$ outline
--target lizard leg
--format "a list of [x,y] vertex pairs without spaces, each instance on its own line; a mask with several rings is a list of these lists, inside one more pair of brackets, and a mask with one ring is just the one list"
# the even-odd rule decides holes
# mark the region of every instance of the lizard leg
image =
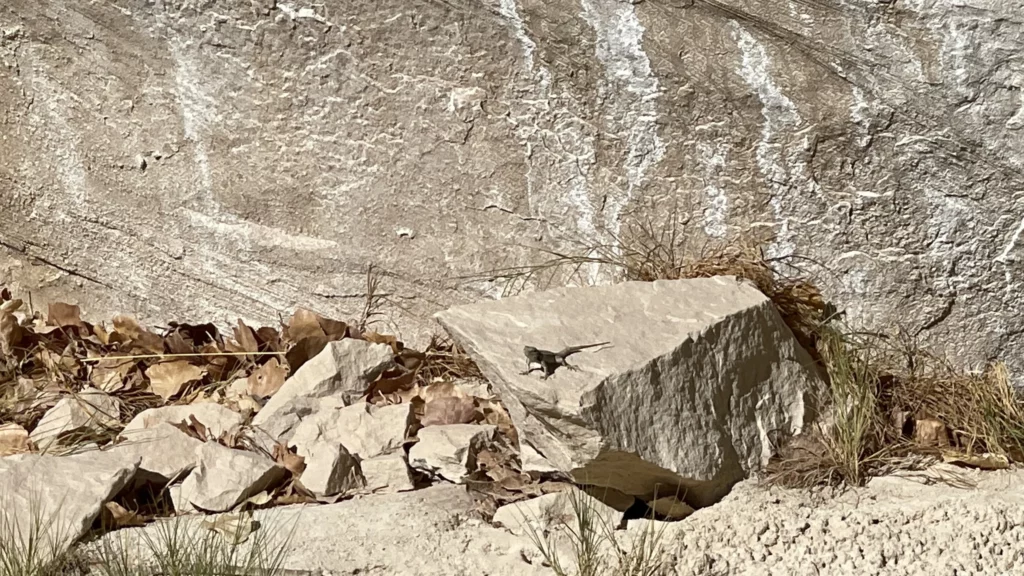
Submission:
[[577,367],[567,362],[564,362],[563,364],[565,368],[571,371],[578,371],[581,370]]

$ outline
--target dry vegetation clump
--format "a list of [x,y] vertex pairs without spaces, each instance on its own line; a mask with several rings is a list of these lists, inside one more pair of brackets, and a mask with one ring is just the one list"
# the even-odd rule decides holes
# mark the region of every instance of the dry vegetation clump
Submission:
[[799,438],[783,439],[768,470],[768,481],[787,486],[858,485],[870,477],[899,469],[920,468],[939,460],[986,468],[1006,467],[1010,462],[1024,462],[1024,392],[1010,385],[1004,365],[996,362],[977,372],[958,369],[938,356],[930,354],[898,329],[889,334],[857,332],[839,321],[841,316],[793,259],[767,259],[757,242],[691,249],[685,229],[688,220],[672,209],[664,221],[638,220],[627,226],[625,232],[606,244],[575,242],[576,250],[564,251],[534,248],[545,257],[539,263],[490,271],[489,276],[506,282],[506,293],[520,292],[528,285],[544,288],[558,282],[581,282],[588,267],[601,266],[614,269],[617,281],[653,281],[730,275],[749,280],[774,303],[785,323],[820,366],[827,385],[818,403],[824,415],[813,429]]

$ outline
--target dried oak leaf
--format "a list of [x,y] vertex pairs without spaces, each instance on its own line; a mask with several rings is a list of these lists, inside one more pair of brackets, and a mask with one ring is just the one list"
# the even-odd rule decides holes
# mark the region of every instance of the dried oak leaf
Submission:
[[106,392],[114,392],[124,388],[124,381],[128,374],[135,365],[136,360],[114,357],[112,358],[104,358],[92,364],[90,372],[90,380],[95,387]]
[[195,348],[190,341],[186,340],[179,332],[175,331],[164,337],[164,343],[169,354],[189,354],[194,352]]
[[184,324],[180,324],[176,322],[169,322],[168,326],[173,333],[177,333],[197,347],[210,343],[216,343],[220,341],[220,335],[219,331],[215,325],[211,323],[207,323],[198,325]]
[[286,339],[291,342],[297,343],[306,338],[322,337],[326,338],[326,333],[321,327],[319,320],[319,315],[307,309],[299,308],[294,312],[292,317],[285,328],[284,334]]
[[300,477],[305,468],[304,457],[300,456],[293,452],[283,443],[278,442],[273,446],[272,455],[275,461],[286,469],[296,478]]
[[13,355],[14,351],[22,341],[25,334],[24,330],[20,325],[17,319],[13,314],[5,312],[0,312],[0,354],[6,356]]
[[142,328],[133,317],[125,315],[118,315],[113,318],[114,327],[116,332],[128,338],[132,348],[138,348],[147,353],[156,354],[164,353],[164,344],[163,338],[156,334]]
[[109,528],[141,527],[146,525],[145,519],[134,512],[128,510],[116,502],[110,501],[105,504],[102,510],[102,524]]
[[8,423],[6,424],[0,424],[0,457],[27,452],[30,450],[29,442],[29,433],[25,428],[15,423]]
[[327,344],[327,337],[322,335],[316,336],[304,337],[293,345],[287,352],[285,357],[290,369],[293,374],[306,362],[321,352]]
[[47,318],[47,323],[52,326],[62,327],[88,327],[82,321],[80,317],[80,310],[79,306],[60,302],[49,303]]
[[15,299],[4,301],[0,306],[0,313],[12,313],[18,310],[23,305],[23,301],[20,299]]
[[184,360],[158,363],[151,366],[144,372],[150,381],[151,390],[156,394],[162,397],[165,401],[180,393],[186,384],[202,379],[207,371],[202,368],[195,366]]
[[265,351],[272,352],[280,352],[284,351],[279,332],[275,329],[270,327],[262,327],[256,330],[256,335]]
[[366,332],[362,334],[362,339],[373,343],[389,345],[392,349],[393,353],[398,354],[403,351],[403,344],[397,340],[397,338],[391,335],[386,335],[373,332]]
[[409,390],[415,386],[416,378],[416,372],[408,372],[408,373],[390,377],[382,377],[370,384],[365,391],[364,395],[370,403],[374,403],[381,397],[385,397],[398,392]]
[[169,424],[177,428],[187,435],[198,440],[205,442],[209,440],[209,432],[206,426],[197,420],[194,415],[190,415],[188,422],[184,421],[178,422],[169,422]]
[[436,398],[426,402],[423,417],[421,421],[422,426],[446,425],[451,424],[468,424],[477,421],[480,415],[477,413],[475,403],[472,398],[464,397],[449,396]]
[[252,372],[248,378],[248,393],[261,399],[269,397],[276,393],[284,383],[288,372],[287,368],[281,364],[277,358],[271,358],[270,360]]
[[254,331],[250,328],[239,318],[237,324],[233,331],[235,339],[235,343],[225,344],[226,349],[233,352],[249,352],[254,353],[259,351],[259,344],[256,338]]

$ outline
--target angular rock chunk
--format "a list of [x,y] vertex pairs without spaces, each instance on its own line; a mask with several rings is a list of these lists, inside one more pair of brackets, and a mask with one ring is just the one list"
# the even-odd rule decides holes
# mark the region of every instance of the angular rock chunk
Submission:
[[30,435],[31,440],[39,450],[44,451],[59,444],[59,436],[64,433],[80,431],[99,431],[106,427],[119,426],[119,403],[117,399],[100,390],[89,387],[75,394],[64,397],[43,416]]
[[37,527],[44,532],[38,535],[36,544],[45,548],[39,553],[41,558],[65,550],[88,530],[106,502],[115,496],[136,473],[139,462],[119,455],[97,452],[82,455],[58,457],[33,454],[21,454],[0,459],[0,533],[0,538],[15,550],[25,550],[27,536]]
[[504,527],[516,534],[522,535],[530,533],[542,534],[552,529],[567,527],[580,534],[579,516],[583,507],[595,522],[593,528],[599,536],[605,534],[605,530],[615,530],[621,522],[624,514],[576,488],[570,488],[569,490],[545,495],[525,501],[505,505],[497,510],[492,519],[493,523]]
[[402,447],[409,424],[411,404],[407,403],[379,407],[364,403],[359,403],[338,409],[327,409],[316,413],[302,420],[296,428],[288,444],[296,447],[298,453],[302,456],[304,447],[312,442],[321,441],[333,442],[343,444],[348,451],[363,460],[394,452]]
[[231,509],[246,499],[264,490],[272,487],[285,478],[288,471],[271,460],[251,452],[230,449],[217,443],[208,442],[196,449],[198,465],[182,484],[180,491],[183,509],[185,501],[198,509],[210,512],[223,512]]
[[421,429],[418,433],[419,441],[410,449],[409,458],[411,467],[446,479],[455,483],[461,483],[464,479],[475,467],[476,455],[494,440],[496,426],[489,425],[453,424],[455,425],[432,426]]
[[302,365],[270,399],[253,419],[252,425],[260,432],[256,440],[269,450],[275,441],[288,442],[301,420],[307,416],[323,409],[348,405],[365,390],[368,384],[394,361],[391,348],[384,344],[375,344],[361,340],[347,338],[339,341],[330,342],[319,354]]
[[120,434],[120,438],[130,438],[132,432],[158,426],[163,423],[188,423],[191,416],[205,426],[212,437],[216,438],[227,432],[232,432],[241,427],[243,421],[241,415],[219,404],[208,402],[202,402],[194,404],[170,406],[148,409],[140,413],[127,424]]
[[364,477],[360,474],[359,461],[341,443],[319,440],[306,445],[299,454],[305,458],[305,467],[301,476],[302,485],[319,496],[328,496],[346,493],[353,489],[360,488],[365,485]]
[[359,466],[365,481],[365,491],[379,493],[391,493],[411,490],[415,488],[410,477],[409,469],[404,454],[391,454],[362,461]]
[[141,459],[137,481],[163,484],[181,477],[197,465],[197,449],[202,447],[203,442],[183,432],[172,424],[165,422],[154,427],[130,431],[122,434],[122,441],[108,450],[111,453],[120,454],[128,458]]
[[[563,289],[451,308],[435,316],[457,342],[472,356],[502,398],[523,441],[532,445],[548,462],[584,483],[608,486],[648,500],[657,494],[673,493],[681,486],[688,504],[703,506],[718,500],[736,482],[764,465],[772,452],[769,434],[798,434],[809,415],[811,390],[822,383],[807,352],[801,348],[769,299],[750,285],[729,276],[676,281],[634,282],[606,286]],[[585,350],[568,359],[579,371],[559,369],[548,379],[522,374],[526,361],[521,345],[556,351],[564,347],[609,341],[611,346]]]

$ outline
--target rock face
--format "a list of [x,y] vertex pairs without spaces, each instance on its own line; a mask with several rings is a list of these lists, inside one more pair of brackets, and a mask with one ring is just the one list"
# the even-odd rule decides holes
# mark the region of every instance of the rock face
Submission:
[[0,526],[5,545],[13,545],[13,550],[25,550],[34,533],[38,539],[34,544],[44,549],[35,558],[45,558],[49,552],[60,552],[68,547],[87,531],[105,503],[117,494],[136,473],[140,461],[125,458],[120,455],[93,452],[82,455],[58,457],[24,454],[0,458]]
[[66,433],[96,431],[119,424],[119,403],[117,399],[100,390],[89,387],[75,394],[65,396],[52,408],[40,420],[30,434],[30,439],[37,448],[44,452],[60,444],[60,435]]
[[212,512],[221,512],[229,510],[246,499],[274,486],[287,475],[286,470],[272,461],[257,454],[240,450],[234,450],[212,442],[208,442],[195,449],[197,466],[181,485],[179,496],[181,502],[174,502],[177,509],[189,508],[185,503],[201,510]]
[[[571,472],[583,483],[609,487],[647,499],[674,494],[681,481],[687,503],[704,506],[721,497],[732,484],[764,465],[771,454],[771,433],[798,433],[803,427],[808,410],[807,399],[820,381],[806,352],[799,346],[769,300],[756,289],[729,276],[705,279],[630,283],[594,288],[563,289],[454,308],[437,315],[453,338],[468,351],[499,392],[521,436],[558,469]],[[566,346],[609,341],[611,345],[569,357],[578,370],[559,369],[546,381],[536,375],[521,375],[525,362],[522,345],[557,351]]]
[[[38,304],[73,296],[99,317],[131,311],[147,322],[239,317],[268,324],[299,303],[336,317],[358,316],[364,302],[365,262],[376,262],[389,271],[384,289],[409,302],[395,319],[413,335],[420,316],[497,291],[486,281],[452,288],[441,279],[536,260],[540,254],[494,248],[507,242],[566,249],[565,238],[602,243],[628,230],[632,212],[658,219],[674,204],[689,217],[688,246],[765,236],[770,257],[795,253],[851,320],[877,327],[893,321],[966,361],[1005,355],[1019,373],[1024,357],[1005,354],[1024,345],[1024,298],[1015,287],[1021,274],[1024,162],[1024,70],[1013,56],[1024,49],[1024,0],[803,2],[724,0],[645,2],[577,0],[424,3],[412,15],[405,0],[108,3],[85,0],[6,0],[0,8],[0,113],[5,137],[0,143],[0,283],[32,294]],[[600,279],[607,270],[583,269],[582,282]]]

